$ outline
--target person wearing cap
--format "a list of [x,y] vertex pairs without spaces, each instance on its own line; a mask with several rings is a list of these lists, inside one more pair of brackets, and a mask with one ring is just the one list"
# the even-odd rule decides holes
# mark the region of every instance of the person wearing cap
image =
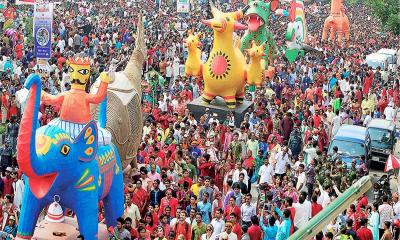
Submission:
[[3,231],[0,231],[0,237],[5,239],[8,240],[14,239],[14,237],[16,237],[18,225],[18,218],[16,218],[17,214],[10,216],[7,223],[4,227]]

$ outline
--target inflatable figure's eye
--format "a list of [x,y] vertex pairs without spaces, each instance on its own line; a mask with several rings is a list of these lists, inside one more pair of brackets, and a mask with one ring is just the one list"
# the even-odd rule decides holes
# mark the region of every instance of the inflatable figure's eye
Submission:
[[228,18],[227,16],[226,19],[229,23],[230,19],[229,16]]
[[89,74],[89,70],[86,69],[82,69],[78,71],[80,74],[85,75]]
[[74,72],[74,69],[71,67],[69,67],[68,70],[70,72]]
[[60,152],[65,156],[67,156],[70,150],[70,146],[69,146],[65,144],[61,147],[61,148]]

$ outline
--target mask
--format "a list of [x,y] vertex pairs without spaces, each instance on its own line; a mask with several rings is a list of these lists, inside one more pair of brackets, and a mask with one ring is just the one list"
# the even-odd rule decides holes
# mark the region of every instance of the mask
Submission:
[[74,58],[69,60],[69,63],[68,74],[71,80],[71,87],[72,89],[76,89],[85,90],[86,86],[86,84],[90,76],[90,59],[88,58]]

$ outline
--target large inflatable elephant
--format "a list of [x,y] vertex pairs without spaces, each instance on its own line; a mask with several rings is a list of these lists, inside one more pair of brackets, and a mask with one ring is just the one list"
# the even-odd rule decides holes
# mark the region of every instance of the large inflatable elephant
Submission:
[[[137,167],[137,161],[136,157],[138,148],[141,141],[143,124],[141,105],[141,100],[142,96],[141,85],[142,69],[147,53],[144,37],[143,21],[139,17],[138,28],[135,39],[136,46],[124,70],[119,72],[111,73],[111,78],[108,85],[107,98],[107,116],[106,129],[112,133],[112,141],[118,149],[124,170],[130,164],[133,168]],[[96,105],[92,105],[92,116],[94,120],[98,118],[99,107]],[[91,89],[92,93],[97,92],[100,83],[100,79],[97,80]]]
[[41,79],[37,74],[31,74],[24,85],[29,91],[25,110],[21,121],[17,147],[18,154],[17,159],[20,169],[27,177],[17,235],[21,239],[30,239],[33,234],[39,214],[43,208],[51,203],[57,194],[62,206],[72,209],[77,215],[80,233],[88,240],[97,239],[98,227],[98,201],[103,199],[107,226],[115,226],[117,218],[123,214],[124,200],[122,167],[117,148],[111,143],[107,145],[98,145],[98,131],[97,124],[93,121],[88,123],[74,140],[61,128],[55,125],[48,125],[38,128],[38,112],[41,94]]

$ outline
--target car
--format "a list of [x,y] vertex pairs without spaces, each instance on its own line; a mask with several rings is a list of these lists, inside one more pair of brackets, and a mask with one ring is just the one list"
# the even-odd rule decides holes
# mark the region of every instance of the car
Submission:
[[370,136],[371,140],[371,149],[372,161],[381,162],[385,163],[389,155],[393,153],[396,142],[397,141],[396,136],[396,127],[393,121],[382,119],[372,119],[367,126],[367,130]]
[[361,156],[365,156],[366,162],[369,166],[369,161],[371,154],[371,140],[367,128],[359,126],[353,125],[342,125],[337,132],[330,143],[328,150],[328,155],[333,155],[333,149],[335,146],[338,147],[338,151],[339,157],[349,168],[353,160],[356,160],[359,165]]

